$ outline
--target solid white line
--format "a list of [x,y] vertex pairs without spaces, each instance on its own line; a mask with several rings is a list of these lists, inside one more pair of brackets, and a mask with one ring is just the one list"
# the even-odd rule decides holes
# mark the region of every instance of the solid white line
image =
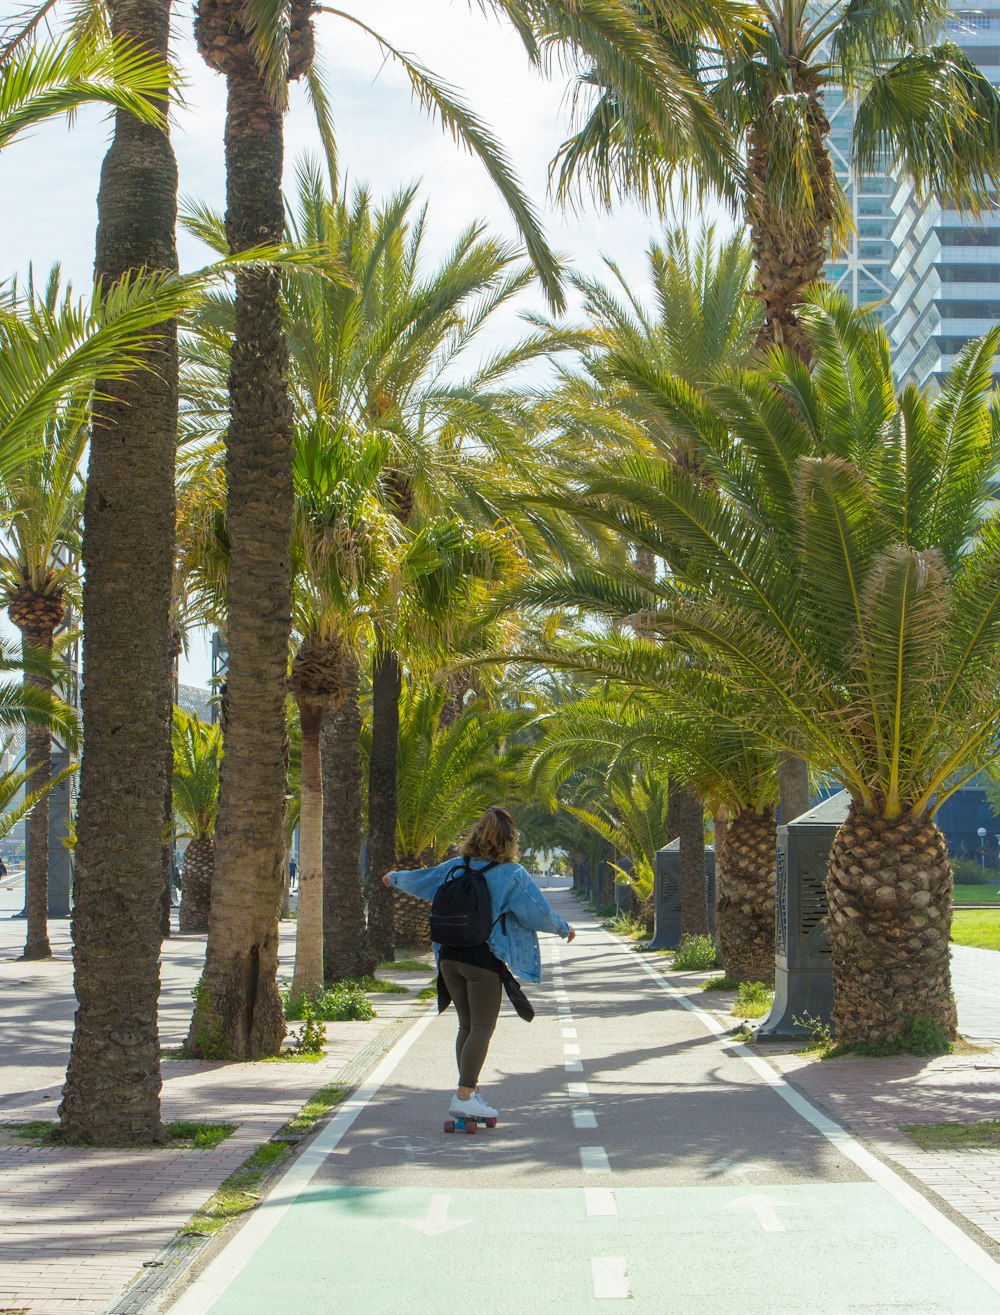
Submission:
[[583,1072],[583,1066],[581,1061],[577,1059],[569,1059],[564,1061],[564,1071],[569,1072]]
[[596,1257],[591,1260],[593,1294],[595,1299],[626,1299],[632,1296],[629,1286],[626,1257]]
[[563,1046],[564,1055],[569,1056],[579,1056],[581,1053],[581,1049],[578,1043],[566,1042]]
[[919,1192],[903,1180],[896,1172],[865,1148],[853,1135],[816,1107],[791,1085],[762,1058],[754,1054],[744,1045],[726,1040],[726,1028],[720,1021],[692,1002],[639,956],[625,950],[609,932],[605,936],[634,964],[647,974],[669,995],[695,1016],[707,1030],[724,1042],[725,1048],[746,1061],[766,1084],[849,1160],[886,1191],[903,1208],[920,1222],[954,1254],[994,1290],[1000,1292],[1000,1266],[984,1250]]
[[586,1213],[588,1217],[617,1216],[617,1206],[614,1191],[608,1188],[584,1188],[584,1192]]
[[607,1154],[604,1148],[600,1146],[586,1146],[579,1148],[579,1152],[582,1168],[585,1173],[610,1173],[611,1171]]
[[328,1156],[337,1146],[360,1114],[437,1015],[430,1011],[417,1021],[384,1058],[363,1085],[340,1105],[334,1118],[299,1154],[280,1177],[273,1189],[257,1208],[247,1222],[171,1309],[171,1315],[203,1315],[223,1293],[260,1248],[294,1202],[305,1190]]
[[573,1097],[585,1098],[589,1098],[589,1090],[587,1082],[569,1082],[567,1085],[569,1095]]
[[572,1112],[572,1118],[575,1129],[593,1129],[597,1127],[597,1120],[595,1112],[590,1109],[574,1109]]

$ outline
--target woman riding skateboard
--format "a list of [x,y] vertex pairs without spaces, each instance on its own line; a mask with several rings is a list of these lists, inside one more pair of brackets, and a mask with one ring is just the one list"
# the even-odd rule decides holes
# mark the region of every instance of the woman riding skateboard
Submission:
[[[495,1120],[499,1113],[482,1098],[477,1085],[499,1012],[504,987],[521,1016],[530,1019],[534,1015],[515,978],[537,983],[541,981],[541,961],[537,932],[548,932],[572,941],[576,932],[551,907],[517,857],[518,834],[513,816],[504,808],[492,807],[485,812],[459,847],[459,855],[429,869],[388,872],[382,878],[384,884],[433,903],[431,931],[454,922],[458,944],[434,943],[438,972],[439,1011],[454,1001],[459,1024],[456,1048],[459,1082],[449,1110],[453,1116]],[[481,943],[469,945],[465,930],[469,915],[458,907],[467,894],[458,885],[470,876],[477,885],[479,873],[489,892],[489,908],[481,928],[490,930]],[[447,884],[455,892],[451,914],[437,894]]]

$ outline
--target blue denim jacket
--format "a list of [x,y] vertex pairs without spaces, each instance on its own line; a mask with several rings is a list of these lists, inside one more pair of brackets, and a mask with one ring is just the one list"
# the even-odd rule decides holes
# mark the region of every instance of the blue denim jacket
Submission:
[[[536,932],[546,932],[566,937],[570,930],[569,924],[552,910],[536,884],[523,866],[515,862],[506,862],[492,868],[484,875],[491,894],[492,911],[495,923],[487,945],[507,965],[514,976],[530,983],[539,983],[541,979],[541,959]],[[465,861],[461,858],[450,858],[434,868],[394,872],[390,878],[390,885],[418,898],[430,901],[449,873]],[[471,859],[472,868],[482,869],[487,860]],[[434,944],[435,956],[439,957],[440,945]],[[506,913],[504,923],[498,920]]]

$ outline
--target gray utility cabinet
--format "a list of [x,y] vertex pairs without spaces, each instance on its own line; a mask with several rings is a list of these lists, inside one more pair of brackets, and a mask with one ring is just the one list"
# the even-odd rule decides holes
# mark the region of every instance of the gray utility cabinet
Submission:
[[[64,842],[70,834],[70,825],[73,777],[67,777],[48,793],[48,914],[49,918],[64,918],[70,915],[72,899],[73,856]],[[55,775],[69,767],[70,759],[67,749],[55,740],[52,746],[52,774]]]
[[[649,949],[676,949],[680,939],[681,929],[680,840],[676,839],[656,852],[654,887],[654,936]],[[710,933],[715,934],[715,853],[713,845],[705,845],[706,903]]]
[[777,831],[775,999],[767,1018],[757,1031],[758,1038],[791,1039],[809,1035],[810,1029],[795,1020],[809,1016],[827,1025],[831,1020],[833,997],[831,946],[826,922],[827,906],[825,883],[828,858],[836,832],[846,818],[851,799],[846,789],[827,799]]

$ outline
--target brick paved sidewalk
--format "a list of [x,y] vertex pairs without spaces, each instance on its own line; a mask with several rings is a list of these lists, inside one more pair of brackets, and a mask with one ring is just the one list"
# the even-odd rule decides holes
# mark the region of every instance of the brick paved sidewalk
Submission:
[[[871,1145],[876,1152],[901,1167],[994,1242],[1000,1244],[1000,1150],[921,1150],[899,1128],[903,1125],[948,1121],[969,1122],[1000,1119],[1000,953],[953,945],[953,981],[961,1033],[982,1051],[931,1058],[908,1056],[873,1058],[854,1056],[822,1060],[792,1053],[789,1047],[763,1046],[754,1048],[820,1109]],[[730,1026],[738,1021],[728,1014],[736,993],[702,992],[701,985],[712,973],[670,973],[670,980],[700,1007],[716,1013]]]
[[[226,1064],[168,1060],[163,1063],[163,1119],[237,1123],[237,1133],[212,1150],[111,1150],[0,1144],[0,1308],[35,1315],[98,1315],[151,1262],[189,1218],[258,1145],[270,1138],[320,1087],[340,1081],[356,1082],[405,1024],[408,1015],[422,1012],[415,995],[431,976],[393,973],[409,993],[372,997],[379,1016],[372,1022],[328,1024],[325,1059],[315,1064]],[[25,923],[9,920],[19,902],[6,882],[0,902],[0,1123],[55,1118],[68,1053],[74,1007],[66,922],[52,922],[53,960],[37,963],[17,962]],[[161,1034],[165,1049],[180,1045],[191,1009],[190,995],[204,955],[204,937],[175,937],[164,944]],[[289,977],[294,945],[294,922],[283,927],[281,960]]]

